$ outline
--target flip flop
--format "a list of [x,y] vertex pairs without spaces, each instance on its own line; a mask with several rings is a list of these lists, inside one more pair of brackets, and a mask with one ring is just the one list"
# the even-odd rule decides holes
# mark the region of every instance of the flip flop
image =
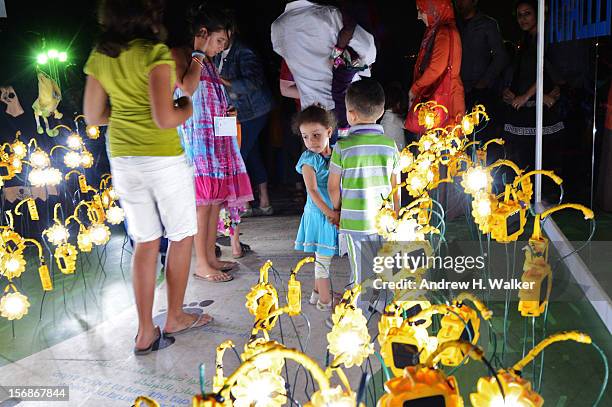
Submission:
[[247,244],[241,243],[240,242],[241,252],[239,255],[234,255],[233,253],[232,257],[235,259],[239,259],[242,258],[252,251],[251,247]]
[[174,338],[164,335],[158,325],[155,328],[159,335],[151,344],[148,348],[140,349],[134,347],[133,353],[137,356],[141,356],[146,355],[151,353],[168,347],[173,344],[174,344],[175,340]]
[[164,336],[165,335],[170,338],[174,338],[175,336],[183,334],[188,332],[194,330],[201,328],[209,324],[214,320],[213,317],[208,316],[212,319],[207,322],[203,324],[199,325],[198,324],[206,314],[207,315],[209,314],[201,313],[203,314],[199,314],[199,315],[191,325],[181,330],[174,332],[164,332]]
[[196,279],[209,282],[216,283],[222,283],[231,281],[235,278],[230,274],[224,274],[226,273],[220,274],[224,277],[221,279],[214,279],[214,274],[207,275],[205,276],[201,276],[199,275],[194,273],[193,276]]
[[220,271],[224,272],[228,272],[233,270],[240,265],[236,262],[227,262],[223,261],[221,262],[226,264],[226,266],[220,268]]

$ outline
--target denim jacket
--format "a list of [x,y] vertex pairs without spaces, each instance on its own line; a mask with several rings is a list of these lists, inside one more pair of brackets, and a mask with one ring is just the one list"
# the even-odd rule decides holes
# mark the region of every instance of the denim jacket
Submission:
[[[231,86],[225,88],[233,106],[237,109],[238,116],[237,117],[240,122],[244,122],[261,116],[270,112],[272,108],[272,96],[265,79],[262,63],[254,51],[236,39],[233,43],[229,52],[224,60],[221,73],[221,76],[231,82]],[[214,62],[217,67],[219,66],[221,54],[215,57]]]

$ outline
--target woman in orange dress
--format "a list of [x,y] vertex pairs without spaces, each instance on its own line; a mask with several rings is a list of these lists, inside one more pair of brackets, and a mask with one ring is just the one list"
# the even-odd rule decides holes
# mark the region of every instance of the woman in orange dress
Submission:
[[[424,22],[427,27],[421,45],[415,65],[413,81],[409,94],[409,106],[413,106],[414,100],[423,101],[435,94],[443,97],[438,102],[446,105],[448,112],[448,119],[453,120],[459,115],[463,114],[465,110],[464,91],[460,75],[462,52],[460,36],[455,24],[454,11],[450,0],[417,0],[418,18]],[[440,91],[440,87],[446,88],[441,95],[436,90]],[[444,84],[447,69],[449,77]],[[449,123],[439,123],[444,125]]]

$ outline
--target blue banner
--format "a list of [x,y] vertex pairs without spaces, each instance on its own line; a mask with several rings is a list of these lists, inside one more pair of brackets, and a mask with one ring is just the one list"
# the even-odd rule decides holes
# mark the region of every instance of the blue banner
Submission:
[[548,34],[550,43],[606,36],[611,34],[612,12],[612,0],[550,0],[549,7],[550,12],[549,19],[549,30]]

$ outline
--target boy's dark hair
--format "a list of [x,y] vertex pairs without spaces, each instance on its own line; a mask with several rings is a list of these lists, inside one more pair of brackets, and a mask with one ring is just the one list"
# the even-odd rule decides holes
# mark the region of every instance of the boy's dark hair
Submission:
[[345,99],[346,103],[348,109],[355,110],[358,114],[364,118],[373,118],[384,110],[385,102],[385,94],[383,88],[377,81],[370,78],[364,78],[356,82],[353,82],[348,88]]
[[102,29],[96,49],[100,52],[113,58],[118,57],[122,50],[127,48],[129,42],[135,39],[142,39],[154,42],[163,42],[165,34],[165,29],[162,22],[163,16],[164,0],[103,0],[99,2],[98,19]]
[[305,123],[318,123],[327,128],[335,129],[336,125],[336,119],[334,114],[330,111],[328,111],[317,105],[311,105],[295,115],[293,120],[292,127],[295,134],[300,134],[300,126]]
[[385,88],[385,110],[391,110],[394,114],[404,115],[407,113],[408,107],[408,97],[406,92],[400,82],[390,82]]
[[201,3],[192,9],[188,18],[189,23],[191,30],[192,37],[196,35],[203,27],[210,33],[220,31],[224,31],[229,35],[235,31],[235,22],[232,13],[231,13],[216,5],[212,5]]

